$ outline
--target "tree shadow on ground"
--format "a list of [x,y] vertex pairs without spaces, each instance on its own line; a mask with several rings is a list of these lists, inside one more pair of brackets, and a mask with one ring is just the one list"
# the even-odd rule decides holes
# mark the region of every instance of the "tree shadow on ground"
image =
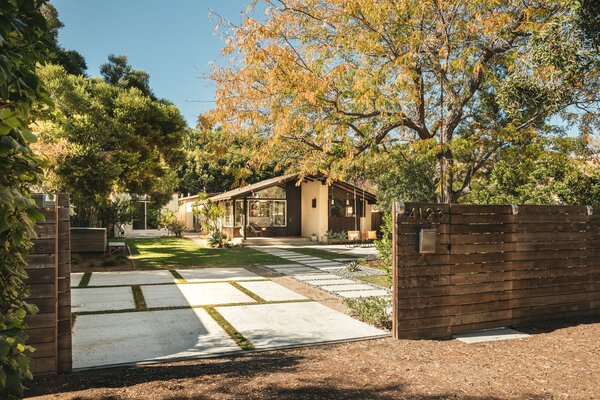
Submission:
[[524,333],[530,334],[549,333],[559,329],[577,326],[578,325],[600,323],[600,315],[596,316],[565,318],[557,320],[553,320],[528,323],[514,326],[513,328]]
[[293,370],[304,357],[281,354],[252,354],[247,356],[201,359],[194,360],[182,363],[173,363],[99,369],[76,372],[68,374],[34,380],[26,394],[30,396],[36,396],[99,388],[114,388],[127,387],[148,382],[192,378],[213,375],[224,375],[230,377],[251,377],[258,374],[281,372]]

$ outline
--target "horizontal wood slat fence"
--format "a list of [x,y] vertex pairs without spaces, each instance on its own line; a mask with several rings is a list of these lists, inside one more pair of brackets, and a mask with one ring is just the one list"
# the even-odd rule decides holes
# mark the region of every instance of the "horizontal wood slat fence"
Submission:
[[33,197],[45,217],[45,221],[36,224],[37,239],[34,240],[34,246],[30,251],[26,270],[29,276],[27,282],[30,289],[29,302],[38,306],[39,311],[35,316],[26,316],[28,343],[37,350],[31,354],[32,360],[31,369],[35,376],[51,375],[70,371],[72,363],[71,344],[70,247],[69,199],[68,194],[57,194],[52,202],[42,194],[34,194]]
[[[394,231],[393,306],[393,335],[397,338],[432,338],[496,327],[513,326],[539,321],[584,316],[600,316],[600,211],[586,206],[533,206],[459,205],[414,203],[401,204],[392,207],[395,216]],[[419,248],[420,229],[435,229],[435,250],[424,255]]]

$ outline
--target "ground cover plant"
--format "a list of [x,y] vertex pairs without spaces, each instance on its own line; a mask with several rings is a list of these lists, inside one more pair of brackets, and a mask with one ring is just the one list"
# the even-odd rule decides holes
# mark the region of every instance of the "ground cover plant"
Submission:
[[209,248],[203,247],[189,239],[181,238],[154,238],[150,239],[124,239],[130,249],[135,266],[137,267],[163,268],[168,267],[188,267],[231,266],[245,266],[257,264],[284,264],[289,262],[283,259],[249,248],[238,247],[234,248]]

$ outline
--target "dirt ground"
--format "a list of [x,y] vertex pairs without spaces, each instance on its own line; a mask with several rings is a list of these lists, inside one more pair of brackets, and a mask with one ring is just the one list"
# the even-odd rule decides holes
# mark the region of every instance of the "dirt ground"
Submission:
[[540,325],[526,328],[533,335],[526,339],[469,345],[454,340],[420,341],[385,339],[250,354],[236,357],[223,357],[182,362],[80,372],[32,383],[28,396],[40,396],[45,399],[329,399],[571,399],[600,399],[600,319],[590,320],[567,321],[568,326]]

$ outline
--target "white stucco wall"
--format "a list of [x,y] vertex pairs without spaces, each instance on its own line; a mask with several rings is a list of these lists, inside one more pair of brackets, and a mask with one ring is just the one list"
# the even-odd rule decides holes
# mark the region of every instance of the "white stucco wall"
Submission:
[[[301,184],[301,235],[304,237],[309,237],[315,232],[320,240],[328,228],[328,209],[327,205],[328,197],[328,186],[316,181],[314,182],[305,182]],[[312,204],[312,199],[316,199],[317,207],[313,209]]]

